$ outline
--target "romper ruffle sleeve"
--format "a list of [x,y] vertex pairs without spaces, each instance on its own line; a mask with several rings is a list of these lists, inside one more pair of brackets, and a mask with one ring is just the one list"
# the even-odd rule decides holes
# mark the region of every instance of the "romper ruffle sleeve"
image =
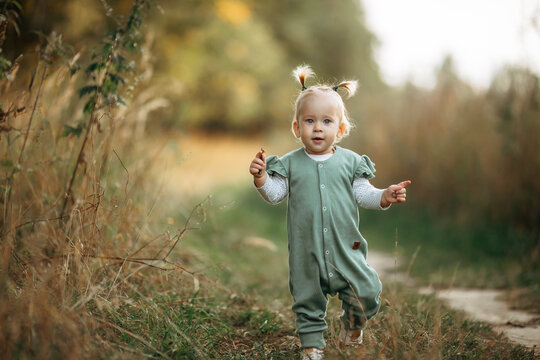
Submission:
[[269,175],[272,176],[277,173],[278,174],[284,177],[288,177],[288,176],[287,170],[283,163],[277,156],[274,155],[267,158],[266,159],[266,170]]
[[374,173],[376,172],[375,167],[375,163],[373,163],[367,155],[360,155],[362,156],[358,156],[357,161],[354,177],[355,179],[358,178],[362,177],[367,179],[371,179],[375,177]]

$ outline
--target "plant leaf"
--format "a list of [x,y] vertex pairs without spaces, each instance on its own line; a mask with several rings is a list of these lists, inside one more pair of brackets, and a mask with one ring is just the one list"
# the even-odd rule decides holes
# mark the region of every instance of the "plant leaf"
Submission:
[[82,87],[79,91],[79,95],[81,98],[85,95],[93,93],[96,93],[98,89],[98,86],[94,85],[89,85]]
[[63,125],[64,129],[61,136],[64,137],[69,137],[70,135],[74,135],[78,138],[81,134],[83,129],[83,121],[79,122],[77,126],[75,127],[68,125],[65,124]]

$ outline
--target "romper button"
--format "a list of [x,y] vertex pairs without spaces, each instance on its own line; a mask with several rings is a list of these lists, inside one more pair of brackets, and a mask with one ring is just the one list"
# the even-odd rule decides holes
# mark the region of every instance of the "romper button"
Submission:
[[326,250],[325,253],[327,255],[329,255],[330,251],[329,253],[329,250]]
[[319,164],[318,167],[321,168],[324,166],[321,164]]
[[323,229],[325,233],[326,232],[329,230],[326,228]]
[[324,189],[325,187],[324,183],[323,185],[322,183],[321,188]]
[[322,209],[324,211],[326,211],[327,209],[324,205]]
[[333,277],[333,273],[331,271],[329,274],[329,277]]

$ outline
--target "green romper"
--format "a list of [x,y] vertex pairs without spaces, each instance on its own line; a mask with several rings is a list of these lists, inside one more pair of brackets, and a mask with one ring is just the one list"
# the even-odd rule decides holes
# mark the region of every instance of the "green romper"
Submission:
[[304,148],[297,149],[281,157],[271,156],[267,158],[267,173],[272,176],[276,173],[288,178],[289,186],[287,218],[289,257],[289,288],[294,300],[292,309],[296,316],[297,331],[303,347],[326,347],[322,332],[327,329],[325,318],[327,303],[327,294],[334,296],[338,293],[344,312],[341,318],[346,330],[362,329],[367,321],[379,311],[382,285],[375,270],[366,263],[367,243],[359,231],[359,219],[357,203],[353,194],[352,183],[357,177],[374,178],[375,166],[365,154],[361,156],[352,151],[336,146],[334,155],[325,161],[315,161],[306,154]]

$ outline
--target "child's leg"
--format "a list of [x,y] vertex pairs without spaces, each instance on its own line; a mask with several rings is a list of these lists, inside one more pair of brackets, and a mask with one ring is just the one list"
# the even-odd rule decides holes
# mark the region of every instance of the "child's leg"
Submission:
[[339,292],[339,297],[342,301],[342,305],[343,313],[340,318],[343,323],[345,330],[359,330],[364,328],[367,321],[377,313],[380,307],[380,290],[378,291],[362,292],[362,289],[352,289],[350,285]]
[[327,328],[325,317],[328,300],[325,293],[321,287],[320,281],[312,279],[304,279],[304,282],[294,286],[290,282],[290,289],[295,301],[292,308],[296,315],[296,320],[297,332],[300,338],[302,348],[309,348],[313,347],[321,349],[325,348],[326,344],[324,340],[323,333]]
[[343,324],[345,330],[354,330],[363,329],[367,321],[366,311],[366,307],[365,302],[361,299],[359,300],[354,297],[347,296],[340,292],[339,297],[342,301],[342,306],[343,312],[340,318]]

